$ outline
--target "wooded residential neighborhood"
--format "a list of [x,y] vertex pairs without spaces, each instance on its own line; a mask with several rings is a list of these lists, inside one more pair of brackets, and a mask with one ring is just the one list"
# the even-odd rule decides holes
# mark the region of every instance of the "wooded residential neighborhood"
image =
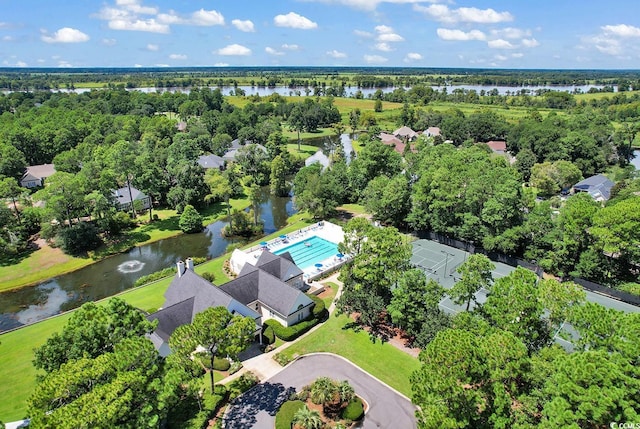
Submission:
[[[152,305],[131,305],[125,296],[82,305],[35,345],[26,360],[35,379],[25,385],[28,402],[11,404],[10,419],[30,418],[32,427],[204,427],[222,424],[221,410],[258,381],[248,373],[223,384],[213,378],[231,377],[230,367],[240,371],[242,352],[252,347],[278,351],[285,364],[305,342],[301,334],[337,336],[340,331],[364,338],[371,348],[402,338],[400,350],[417,349],[407,376],[393,387],[413,400],[417,426],[493,428],[605,427],[611,422],[636,422],[640,417],[640,312],[622,312],[591,302],[578,282],[584,280],[634,300],[640,295],[640,178],[633,164],[637,143],[640,92],[635,91],[639,76],[627,80],[631,91],[576,94],[560,91],[502,95],[491,92],[433,90],[417,78],[411,86],[349,98],[335,88],[339,78],[326,78],[307,96],[223,95],[221,88],[191,85],[186,90],[145,92],[109,82],[105,88],[78,93],[49,90],[17,91],[0,94],[0,276],[13,267],[18,272],[45,246],[90,264],[149,240],[165,239],[158,231],[201,235],[204,225],[223,218],[227,223],[219,234],[239,240],[233,247],[260,247],[264,253],[235,274],[227,253],[198,267],[172,264],[157,276]],[[292,197],[298,213],[285,230],[272,233],[283,246],[289,232],[330,221],[340,225],[345,237],[330,256],[339,262],[339,277],[309,281],[290,254],[270,254],[261,217],[259,195],[262,190],[278,197]],[[411,259],[415,251],[411,243],[427,232],[459,244],[470,254],[453,266],[453,255],[443,250],[444,272],[455,284],[447,288]],[[521,264],[504,276],[494,277],[494,256]],[[264,267],[269,262],[297,274],[296,288]],[[306,295],[299,284],[320,283],[331,297]],[[329,387],[333,396],[312,403],[349,405],[353,401]],[[319,149],[327,155],[328,165],[304,162]],[[463,310],[449,313],[440,306],[446,297]],[[392,373],[396,354],[379,357]],[[0,346],[23,329],[0,335]],[[354,85],[375,76],[357,75]],[[324,139],[320,147],[311,145],[313,137]],[[343,138],[354,148],[346,154]]]

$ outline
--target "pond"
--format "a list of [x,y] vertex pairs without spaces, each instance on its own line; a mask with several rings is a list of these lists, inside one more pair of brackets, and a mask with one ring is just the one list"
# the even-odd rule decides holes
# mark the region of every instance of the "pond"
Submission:
[[[171,266],[177,261],[189,257],[199,257],[214,258],[223,254],[230,243],[244,243],[238,239],[225,239],[220,232],[227,222],[219,221],[207,226],[202,233],[182,235],[135,248],[129,251],[103,260],[77,271],[51,279],[38,285],[0,294],[0,332],[34,322],[81,305],[85,302],[101,299],[115,294],[131,287],[138,278]],[[291,197],[280,198],[270,195],[268,187],[263,187],[260,197],[259,216],[264,222],[265,234],[271,234],[286,225],[287,218],[296,212]]]
[[329,166],[330,162],[330,156],[335,150],[338,144],[342,145],[346,158],[347,164],[350,162],[353,149],[352,144],[352,136],[355,140],[357,135],[341,134],[340,139],[336,136],[328,136],[306,139],[303,143],[316,146],[320,149],[310,157],[305,160],[305,165],[308,166],[316,162],[318,162],[325,167]]

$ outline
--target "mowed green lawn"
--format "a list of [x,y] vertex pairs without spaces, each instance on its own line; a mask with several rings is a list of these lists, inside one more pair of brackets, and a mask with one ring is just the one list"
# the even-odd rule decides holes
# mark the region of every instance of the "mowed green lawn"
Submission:
[[352,320],[344,315],[339,316],[332,316],[318,329],[281,352],[285,356],[289,358],[313,352],[329,352],[337,354],[346,358],[361,368],[405,395],[411,397],[411,385],[409,381],[410,374],[421,366],[417,359],[389,344],[380,341],[372,342],[368,333],[364,331],[357,332],[344,327]]

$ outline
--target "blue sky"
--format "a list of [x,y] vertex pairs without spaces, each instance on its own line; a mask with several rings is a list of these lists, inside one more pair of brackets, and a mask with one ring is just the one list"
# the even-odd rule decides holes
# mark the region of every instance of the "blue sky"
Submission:
[[103,67],[206,66],[370,66],[463,67],[481,68],[640,69],[640,2],[632,0],[586,1],[566,0],[214,0],[171,1],[167,0],[65,0],[59,3],[48,0],[0,0],[0,67]]

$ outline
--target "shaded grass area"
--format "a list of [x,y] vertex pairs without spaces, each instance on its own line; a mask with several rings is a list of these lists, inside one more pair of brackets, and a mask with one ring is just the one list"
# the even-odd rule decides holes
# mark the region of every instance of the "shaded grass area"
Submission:
[[37,250],[33,251],[27,256],[13,264],[0,264],[0,291],[6,291],[37,283],[53,277],[79,269],[89,265],[95,261],[87,257],[76,257],[64,254],[61,249],[47,246],[43,246]]
[[[26,401],[35,387],[37,372],[32,363],[34,349],[41,346],[52,333],[60,331],[73,312],[69,312],[10,332],[0,334],[0,399],[0,420],[4,422],[19,420],[25,416],[27,409]],[[123,292],[118,296],[132,305],[145,311],[156,310],[164,304],[164,294],[173,277],[168,277],[156,282],[134,289]],[[206,271],[215,273],[214,283],[218,285],[228,282],[230,278],[225,275],[223,269],[224,262],[230,258],[230,252],[195,267],[196,273],[201,273]],[[268,238],[275,238],[281,234],[302,228],[312,223],[305,213],[299,213],[289,218],[289,226],[268,236]],[[262,238],[247,246],[257,245]],[[99,302],[104,305],[110,297]]]
[[371,374],[407,396],[411,397],[411,386],[409,379],[411,373],[420,367],[419,361],[389,344],[378,341],[372,342],[368,333],[361,331],[357,332],[352,329],[346,327],[352,321],[346,315],[330,317],[321,327],[284,350],[280,354],[290,359],[300,355],[316,352],[331,352],[344,357]]

